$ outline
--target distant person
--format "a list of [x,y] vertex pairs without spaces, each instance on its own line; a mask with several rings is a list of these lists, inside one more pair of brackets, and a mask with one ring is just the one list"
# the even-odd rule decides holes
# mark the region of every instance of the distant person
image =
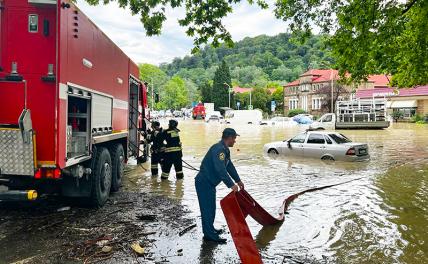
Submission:
[[162,170],[162,162],[165,149],[165,145],[164,145],[162,136],[163,130],[158,121],[153,121],[151,126],[152,128],[147,137],[147,142],[152,143],[151,150],[151,172],[153,177],[157,177],[158,176],[158,172],[159,164]]
[[163,171],[161,175],[161,179],[168,179],[170,171],[173,165],[176,172],[176,179],[183,179],[184,175],[183,176],[182,163],[182,150],[181,143],[179,135],[180,130],[177,128],[178,122],[172,119],[173,120],[169,120],[168,130],[163,131],[162,136],[166,142],[166,146],[165,150]]
[[[216,186],[221,182],[222,182],[233,191],[238,191],[238,185],[240,189],[244,189],[244,185],[241,180],[231,160],[229,148],[234,146],[237,136],[239,136],[233,128],[227,128],[223,131],[221,141],[215,144],[209,149],[202,162],[200,170],[195,179],[195,185],[197,193],[202,220],[202,225],[204,236],[204,240],[211,241],[222,244],[226,243],[226,239],[220,237],[222,230],[215,229],[213,224],[214,222],[216,211]],[[236,184],[231,180],[233,179]]]

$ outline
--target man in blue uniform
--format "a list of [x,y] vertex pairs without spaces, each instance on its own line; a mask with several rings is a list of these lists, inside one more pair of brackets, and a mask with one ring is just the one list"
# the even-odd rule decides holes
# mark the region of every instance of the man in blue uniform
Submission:
[[201,164],[200,170],[195,179],[195,184],[200,208],[202,221],[202,225],[204,236],[204,240],[213,241],[219,243],[226,243],[226,239],[220,237],[219,234],[223,231],[215,229],[213,224],[214,222],[216,210],[216,186],[222,182],[229,188],[234,191],[238,191],[238,185],[242,190],[245,186],[241,181],[239,176],[230,158],[230,154],[229,147],[233,147],[237,136],[239,136],[233,128],[226,128],[223,132],[221,141],[213,145],[206,154]]

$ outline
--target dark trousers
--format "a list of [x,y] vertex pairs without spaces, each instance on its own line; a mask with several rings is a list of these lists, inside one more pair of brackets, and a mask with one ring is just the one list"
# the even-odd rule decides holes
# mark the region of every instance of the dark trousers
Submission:
[[152,176],[157,176],[158,174],[158,170],[159,164],[162,170],[162,153],[157,153],[153,152],[151,155],[151,170]]
[[185,176],[183,175],[182,162],[182,152],[180,151],[174,151],[176,152],[172,152],[166,153],[164,155],[164,161],[162,169],[163,171],[161,177],[161,178],[166,179],[168,178],[173,164],[176,172],[176,177],[177,179],[181,179]]
[[205,237],[211,239],[216,239],[219,237],[214,228],[214,223],[216,211],[216,188],[212,185],[205,179],[201,175],[197,175],[195,179],[195,185],[197,193],[199,205],[201,213],[202,226],[203,232]]

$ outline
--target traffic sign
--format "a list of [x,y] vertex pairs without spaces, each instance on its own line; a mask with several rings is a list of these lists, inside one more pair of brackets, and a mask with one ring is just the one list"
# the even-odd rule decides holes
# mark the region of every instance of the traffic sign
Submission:
[[253,110],[253,105],[248,105],[248,110]]

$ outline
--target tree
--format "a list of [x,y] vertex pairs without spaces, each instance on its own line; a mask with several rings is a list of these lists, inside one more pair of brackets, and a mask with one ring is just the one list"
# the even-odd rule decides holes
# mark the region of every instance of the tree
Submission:
[[152,104],[152,99],[151,95],[152,89],[153,89],[154,94],[158,94],[160,98],[164,97],[165,95],[164,90],[163,92],[162,88],[164,85],[169,79],[169,78],[164,71],[163,71],[158,67],[157,66],[145,63],[146,64],[141,64],[139,65],[140,75],[141,80],[148,83],[148,91],[150,95],[148,98],[149,106],[153,105]]
[[199,91],[197,86],[192,80],[188,79],[184,79],[185,83],[185,87],[187,91],[188,99],[189,102],[196,102],[200,101],[201,97],[200,91]]
[[284,107],[284,88],[282,87],[278,87],[272,94],[272,100],[274,100],[276,104],[276,112],[283,113]]
[[[404,1],[392,0],[381,1],[377,0],[340,0],[308,1],[304,0],[284,1],[277,0],[275,4],[274,11],[276,18],[289,22],[292,32],[308,36],[312,26],[317,26],[327,33],[331,33],[330,43],[342,77],[351,76],[351,81],[362,81],[370,74],[377,73],[391,74],[397,76],[392,81],[399,86],[410,86],[428,83],[428,71],[426,71],[428,62],[428,0],[408,0]],[[122,8],[129,7],[133,14],[140,14],[142,23],[148,36],[159,35],[166,18],[165,12],[167,7],[177,8],[184,7],[185,11],[184,18],[179,19],[179,24],[186,28],[186,34],[194,39],[194,45],[193,52],[200,50],[201,45],[210,42],[216,47],[223,41],[229,46],[233,45],[231,35],[222,23],[222,19],[226,17],[242,0],[221,0],[211,1],[189,0],[103,0],[103,3],[117,1]],[[255,3],[264,10],[269,7],[265,0],[246,0],[251,4]],[[101,0],[85,0],[92,5],[100,4]],[[305,48],[299,51],[302,56],[308,52]],[[197,61],[191,64],[200,65]],[[219,59],[225,58],[221,55]]]
[[[232,87],[231,80],[230,72],[227,64],[224,60],[221,65],[220,65],[215,73],[213,82],[212,97],[212,101],[215,105],[216,109],[220,107],[224,107],[228,106],[229,102],[229,93],[228,89]],[[232,104],[232,97],[231,99],[231,106]]]
[[260,109],[264,112],[269,112],[270,110],[268,107],[269,104],[270,106],[270,96],[267,91],[266,89],[260,88],[255,88],[252,92],[252,104],[254,109],[256,109],[256,108]]
[[198,88],[200,92],[201,96],[201,101],[204,102],[212,102],[212,87],[210,83],[208,82],[206,82]]
[[[337,101],[341,99],[346,99],[348,98],[350,93],[348,89],[342,84],[338,83],[334,83],[333,86],[333,96],[332,98],[331,84],[329,83],[330,84],[325,84],[319,89],[318,93],[322,98],[321,110],[324,112],[332,113],[333,112]],[[333,109],[332,109],[331,105],[333,99]]]
[[283,1],[283,4],[278,4],[275,12],[277,17],[290,21],[292,30],[308,32],[313,24],[317,25],[326,33],[332,33],[329,43],[331,47],[342,77],[349,76],[349,82],[365,80],[369,74],[377,73],[392,74],[394,84],[402,87],[428,83],[428,23],[428,0],[411,0],[403,1],[389,0],[385,1],[373,0],[351,0],[302,1]]
[[165,95],[161,99],[160,105],[164,108],[173,109],[179,109],[185,107],[189,105],[188,92],[186,89],[185,81],[176,75],[167,82],[163,88],[165,92]]

